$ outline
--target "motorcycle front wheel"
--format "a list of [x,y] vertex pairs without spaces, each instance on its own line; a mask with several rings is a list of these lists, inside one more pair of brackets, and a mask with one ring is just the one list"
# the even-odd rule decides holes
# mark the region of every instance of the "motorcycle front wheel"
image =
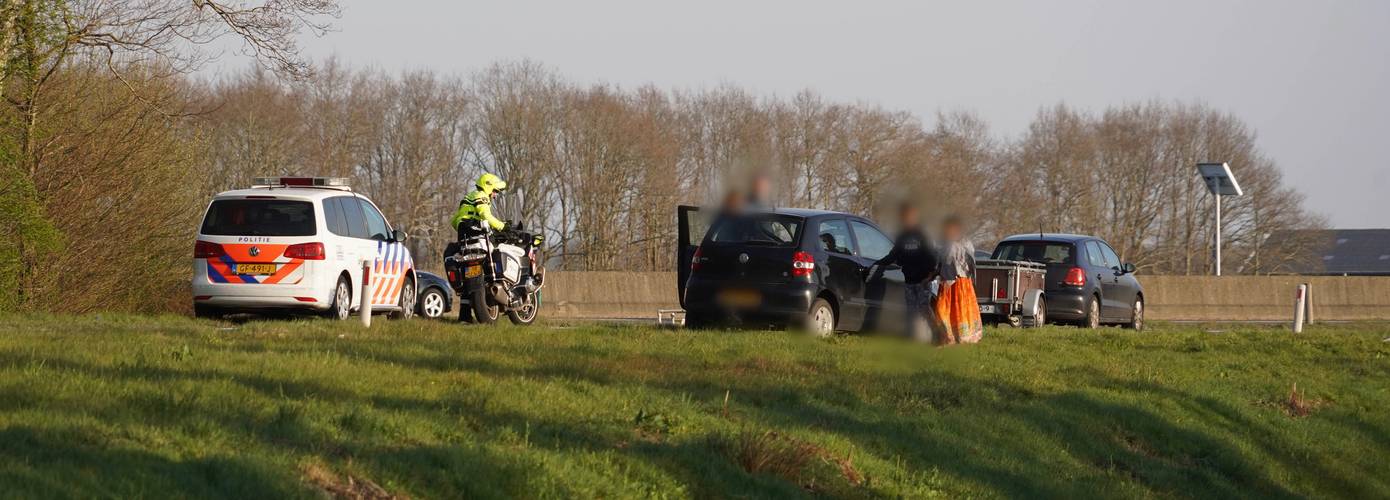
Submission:
[[500,307],[493,305],[489,305],[485,288],[481,287],[471,294],[470,301],[473,312],[474,321],[479,324],[490,325],[495,323],[500,315]]
[[515,310],[510,310],[506,313],[513,324],[525,326],[534,323],[539,311],[539,303],[538,296],[539,292],[534,292],[527,295],[519,309]]

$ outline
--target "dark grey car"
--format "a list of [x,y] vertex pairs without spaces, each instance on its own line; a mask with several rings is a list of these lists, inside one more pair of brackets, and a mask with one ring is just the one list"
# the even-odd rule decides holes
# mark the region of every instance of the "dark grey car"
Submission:
[[447,282],[443,277],[422,271],[417,271],[417,279],[419,283],[416,305],[418,314],[427,318],[439,318],[453,309],[454,297],[454,292]]
[[1094,328],[1102,324],[1120,324],[1131,328],[1143,329],[1144,299],[1143,288],[1135,276],[1135,266],[1122,262],[1116,252],[1104,241],[1093,236],[1069,234],[1034,233],[1009,236],[997,245],[991,257],[997,260],[1015,260],[1037,262],[1047,265],[1045,282],[1046,314],[1050,321],[1072,322],[1085,327]]

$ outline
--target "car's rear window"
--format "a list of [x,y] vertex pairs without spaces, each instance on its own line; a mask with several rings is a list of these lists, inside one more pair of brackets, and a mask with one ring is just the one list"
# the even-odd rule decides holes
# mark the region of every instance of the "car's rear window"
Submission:
[[771,246],[793,246],[797,240],[803,220],[799,217],[771,214],[760,214],[725,217],[715,222],[707,237],[708,241],[723,244],[749,244]]
[[213,201],[202,224],[201,234],[210,235],[239,236],[310,236],[316,234],[316,225],[312,202],[302,201],[263,199],[228,199]]
[[1026,241],[1022,242],[1007,242],[1001,243],[996,247],[992,259],[1003,260],[1029,261],[1047,264],[1074,264],[1074,252],[1072,243],[1033,241]]

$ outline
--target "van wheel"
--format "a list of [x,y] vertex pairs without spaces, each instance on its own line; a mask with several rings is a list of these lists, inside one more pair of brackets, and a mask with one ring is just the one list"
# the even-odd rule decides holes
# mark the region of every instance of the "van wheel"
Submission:
[[1136,299],[1132,307],[1132,314],[1131,321],[1123,326],[1138,331],[1142,331],[1144,327],[1144,303],[1141,297]]
[[203,304],[194,304],[193,308],[194,310],[194,317],[202,319],[221,319],[224,313],[219,309],[215,307]]
[[485,290],[481,288],[472,294],[470,301],[472,306],[474,319],[478,324],[491,325],[495,323],[500,315],[500,308],[497,306],[489,306]]
[[402,287],[398,301],[399,311],[393,312],[388,315],[389,319],[398,320],[409,319],[414,316],[416,303],[418,297],[416,291],[413,279],[408,279]]
[[1087,313],[1080,325],[1082,328],[1091,329],[1097,329],[1100,325],[1100,297],[1092,297],[1087,306]]
[[822,298],[817,298],[811,306],[806,317],[804,325],[806,331],[817,337],[828,337],[833,335],[836,323],[835,313],[829,302]]
[[352,296],[351,295],[351,286],[346,277],[340,277],[335,287],[332,302],[329,309],[324,313],[326,317],[330,319],[343,320],[349,319],[351,315]]

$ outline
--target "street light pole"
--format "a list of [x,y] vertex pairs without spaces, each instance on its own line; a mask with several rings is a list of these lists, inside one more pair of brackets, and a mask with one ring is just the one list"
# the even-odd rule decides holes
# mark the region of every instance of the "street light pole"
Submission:
[[1213,269],[1215,276],[1221,276],[1222,270],[1222,257],[1221,253],[1222,237],[1221,221],[1222,201],[1223,196],[1243,196],[1243,191],[1235,179],[1228,164],[1224,163],[1199,163],[1197,167],[1200,175],[1214,198],[1214,236]]
[[1222,254],[1221,250],[1222,240],[1221,212],[1222,204],[1222,195],[1214,193],[1215,203],[1215,276],[1221,276],[1222,272]]

